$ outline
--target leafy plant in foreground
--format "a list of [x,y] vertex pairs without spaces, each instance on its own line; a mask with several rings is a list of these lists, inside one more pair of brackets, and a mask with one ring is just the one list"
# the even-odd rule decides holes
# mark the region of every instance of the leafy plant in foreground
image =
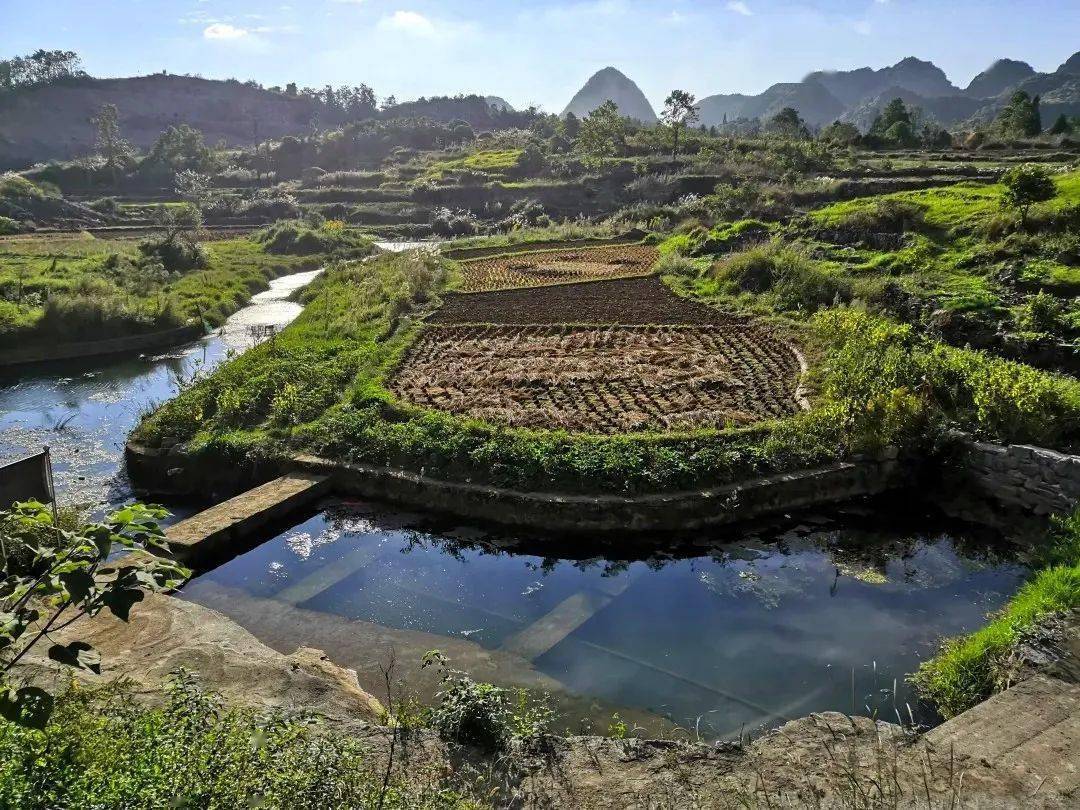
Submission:
[[[9,681],[12,670],[36,645],[85,616],[94,616],[106,609],[125,622],[133,605],[144,598],[145,592],[176,589],[190,574],[180,565],[154,557],[143,565],[125,564],[111,569],[104,564],[115,547],[131,550],[155,548],[168,551],[159,521],[168,515],[164,509],[133,504],[108,515],[103,522],[82,524],[73,529],[54,525],[51,508],[35,501],[20,503],[0,514],[0,550],[3,578],[0,582],[0,718],[35,728],[43,728],[53,708],[54,698],[42,688],[27,686],[19,687]],[[76,640],[66,644],[51,644],[47,657],[69,667],[100,672],[101,657],[88,643]]]

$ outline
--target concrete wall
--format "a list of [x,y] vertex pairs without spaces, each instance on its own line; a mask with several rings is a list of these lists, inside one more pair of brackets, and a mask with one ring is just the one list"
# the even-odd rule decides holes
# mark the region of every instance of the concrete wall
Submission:
[[1002,445],[972,441],[959,454],[967,482],[978,495],[1005,506],[1023,510],[1038,516],[1071,512],[1080,502],[1080,456],[1064,454],[1048,449],[1025,445]]
[[140,352],[174,346],[195,340],[203,334],[202,326],[186,326],[175,329],[98,341],[36,346],[23,349],[0,350],[0,367],[33,363],[64,360],[103,355]]
[[335,491],[479,521],[565,533],[679,531],[726,524],[780,512],[841,502],[856,497],[879,494],[902,484],[907,477],[907,468],[894,458],[827,465],[821,468],[774,475],[710,489],[634,496],[598,495],[571,495],[543,492],[523,492],[476,484],[440,480],[397,469],[336,462],[309,456],[297,457],[298,466],[309,471],[330,475]]

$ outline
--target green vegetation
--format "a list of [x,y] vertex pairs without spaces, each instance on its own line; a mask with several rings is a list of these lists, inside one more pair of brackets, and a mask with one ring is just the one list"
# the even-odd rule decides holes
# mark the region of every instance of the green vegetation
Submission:
[[[106,562],[114,550],[139,551],[168,551],[159,522],[169,514],[163,509],[132,504],[107,516],[101,523],[84,523],[67,515],[61,522],[46,505],[32,501],[16,504],[0,514],[0,652],[0,717],[16,725],[39,729],[47,725],[54,707],[55,697],[40,687],[16,684],[12,669],[39,644],[52,641],[50,634],[85,616],[93,616],[106,610],[125,622],[133,605],[144,598],[145,592],[175,590],[191,573],[175,563],[149,555],[139,564],[126,564],[109,571]],[[89,643],[76,640],[66,644],[52,643],[47,652],[48,658],[68,667],[100,673],[101,656]]]
[[[271,343],[263,344],[225,366],[150,416],[133,435],[136,441],[152,446],[185,442],[189,452],[242,461],[247,455],[307,451],[360,462],[400,465],[451,478],[464,477],[512,487],[629,492],[684,488],[724,483],[748,475],[810,465],[864,448],[895,442],[916,445],[945,423],[955,424],[982,435],[1063,445],[1080,439],[1080,383],[974,351],[953,349],[916,336],[913,330],[856,310],[828,310],[813,319],[808,339],[822,356],[818,406],[788,421],[747,429],[705,430],[687,434],[604,436],[507,429],[401,403],[385,387],[387,376],[419,331],[414,315],[433,304],[454,276],[434,257],[385,256],[365,265],[334,268],[305,293],[305,313]],[[813,265],[773,247],[762,249],[770,272],[782,266],[770,289],[778,301],[825,300]]]
[[1017,643],[1040,619],[1053,614],[1067,612],[1080,607],[1080,509],[1069,517],[1056,520],[1049,547],[1042,551],[1040,562],[1044,565],[1006,606],[984,627],[970,635],[948,640],[936,656],[922,664],[912,680],[924,697],[931,701],[946,718],[955,716],[1009,686],[1017,671],[1012,656]]
[[281,714],[261,716],[245,710],[224,708],[218,698],[203,691],[190,675],[181,671],[164,690],[164,706],[140,706],[122,684],[95,690],[73,688],[61,697],[48,724],[40,732],[0,721],[0,806],[27,810],[57,808],[205,807],[209,808],[286,807],[472,808],[488,805],[481,780],[447,776],[441,766],[413,761],[406,772],[399,767],[388,773],[384,762],[362,739],[325,728],[312,718],[288,718]]
[[525,153],[525,149],[505,149],[501,150],[483,150],[470,153],[458,158],[440,160],[432,164],[427,174],[428,179],[438,180],[462,172],[472,172],[488,175],[490,179],[504,178],[515,175],[521,166]]
[[[216,327],[277,276],[314,268],[321,264],[322,255],[274,255],[254,240],[211,241],[198,246],[205,251],[205,267],[170,273],[159,261],[145,261],[135,243],[104,240],[85,235],[0,242],[0,345],[12,346],[38,342],[97,340],[176,327],[198,318]],[[350,236],[351,250],[370,250],[369,243]]]

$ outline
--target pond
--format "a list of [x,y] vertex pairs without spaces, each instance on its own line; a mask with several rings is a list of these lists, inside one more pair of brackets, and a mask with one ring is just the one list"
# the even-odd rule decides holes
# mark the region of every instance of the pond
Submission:
[[788,519],[774,524],[679,538],[660,538],[663,553],[615,555],[553,537],[512,537],[364,503],[333,501],[318,514],[188,584],[181,596],[217,609],[283,653],[304,645],[327,651],[336,663],[356,669],[362,685],[379,697],[386,696],[380,667],[394,660],[396,675],[421,702],[433,701],[439,682],[418,664],[425,651],[438,649],[478,680],[548,692],[558,712],[557,729],[606,731],[614,713],[644,734],[666,734],[681,726],[706,739],[729,738],[814,712],[831,710],[875,716],[894,722],[932,724],[936,718],[917,702],[905,679],[945,636],[975,629],[1017,589],[1026,571],[985,532],[906,508],[902,517],[880,504]]
[[[0,377],[0,459],[9,460],[40,451],[43,444],[51,447],[60,504],[84,506],[96,511],[131,500],[132,492],[123,470],[123,450],[127,437],[144,413],[176,395],[181,384],[199,373],[207,373],[233,354],[247,350],[257,338],[261,327],[279,328],[291,322],[303,308],[287,298],[314,279],[319,270],[287,275],[270,282],[270,289],[253,297],[251,304],[231,316],[223,328],[197,342],[155,355],[98,357],[69,362],[20,367],[4,371]],[[178,508],[177,517],[190,510]]]

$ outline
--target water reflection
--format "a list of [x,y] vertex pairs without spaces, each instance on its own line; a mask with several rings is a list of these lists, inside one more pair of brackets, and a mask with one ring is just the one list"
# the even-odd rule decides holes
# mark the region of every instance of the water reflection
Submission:
[[302,644],[324,648],[340,663],[357,669],[366,688],[378,689],[378,673],[370,661],[378,644],[395,646],[399,663],[410,664],[406,651],[449,646],[463,668],[504,685],[541,686],[556,695],[567,725],[587,714],[594,723],[616,710],[654,732],[669,721],[714,737],[726,737],[815,711],[834,710],[930,722],[903,680],[942,637],[975,628],[1016,589],[1025,571],[987,535],[926,516],[840,513],[711,536],[664,538],[661,550],[614,559],[560,538],[499,535],[361,504],[334,503],[322,513],[190,584],[184,596],[224,611],[260,637],[288,652]]

